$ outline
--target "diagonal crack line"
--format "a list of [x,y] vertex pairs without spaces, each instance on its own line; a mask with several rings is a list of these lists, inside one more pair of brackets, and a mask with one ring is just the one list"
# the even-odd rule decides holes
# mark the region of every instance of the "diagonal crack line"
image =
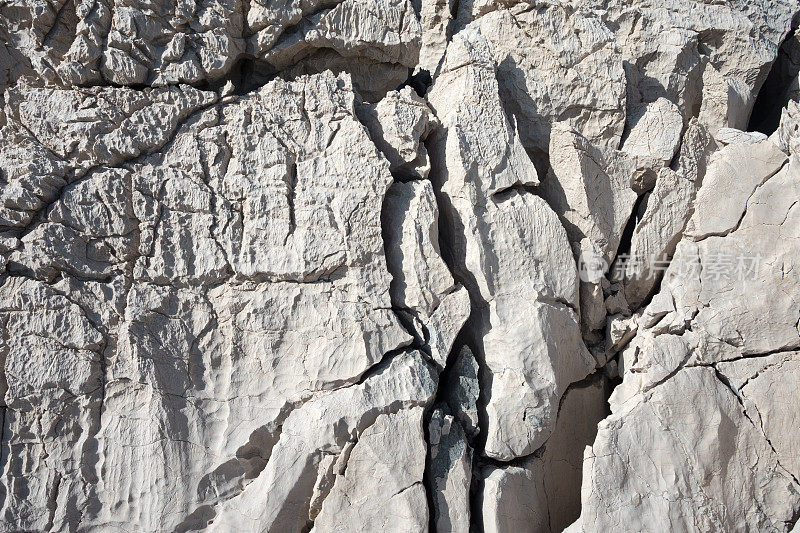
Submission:
[[742,413],[753,426],[753,427],[759,431],[774,454],[776,462],[780,467],[794,482],[797,487],[800,488],[800,483],[793,473],[783,466],[780,460],[780,456],[776,449],[767,435],[763,425],[763,419],[754,401],[753,406],[759,417],[758,425],[747,412],[747,408],[744,403],[744,397],[740,389],[736,389],[731,383],[726,376],[719,371],[715,366],[712,366],[716,377],[734,396],[742,409]]

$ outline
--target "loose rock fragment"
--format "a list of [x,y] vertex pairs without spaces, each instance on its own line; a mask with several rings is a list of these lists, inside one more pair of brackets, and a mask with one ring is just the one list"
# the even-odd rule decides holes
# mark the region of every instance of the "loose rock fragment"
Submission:
[[470,529],[470,486],[472,474],[472,461],[473,451],[466,440],[466,435],[458,420],[451,415],[448,406],[439,406],[433,412],[429,426],[429,454],[431,487],[435,495],[433,517],[437,530],[467,533]]
[[484,525],[487,531],[500,532],[515,530],[561,531],[580,515],[580,490],[583,452],[585,447],[595,440],[598,424],[607,414],[604,404],[605,384],[601,377],[582,385],[575,385],[568,390],[562,400],[556,428],[542,450],[512,466],[500,467],[485,467],[482,473],[484,486],[481,505]]

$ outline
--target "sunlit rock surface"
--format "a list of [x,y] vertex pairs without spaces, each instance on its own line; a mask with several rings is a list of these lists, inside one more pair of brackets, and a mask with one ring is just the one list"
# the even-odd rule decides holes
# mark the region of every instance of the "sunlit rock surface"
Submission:
[[793,531],[800,515],[800,415],[796,415],[800,377],[800,7],[797,1],[623,1],[357,0],[144,2],[137,0],[11,0],[0,9],[0,532],[574,531]]

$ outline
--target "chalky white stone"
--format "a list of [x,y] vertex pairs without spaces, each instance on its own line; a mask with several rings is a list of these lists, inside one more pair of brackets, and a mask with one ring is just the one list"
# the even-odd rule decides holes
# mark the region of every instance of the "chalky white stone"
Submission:
[[800,416],[796,412],[800,379],[800,5],[797,0],[665,1],[316,0],[282,1],[13,0],[0,3],[0,532],[325,531],[793,531],[800,528]]

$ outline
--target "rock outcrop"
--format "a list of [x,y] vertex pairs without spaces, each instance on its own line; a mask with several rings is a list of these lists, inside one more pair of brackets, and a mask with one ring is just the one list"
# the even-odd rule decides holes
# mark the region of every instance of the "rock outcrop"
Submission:
[[323,531],[794,531],[800,516],[800,416],[795,414],[800,380],[800,91],[800,5],[796,0],[711,2],[360,0],[142,2],[138,0],[13,0],[0,7],[0,532]]

